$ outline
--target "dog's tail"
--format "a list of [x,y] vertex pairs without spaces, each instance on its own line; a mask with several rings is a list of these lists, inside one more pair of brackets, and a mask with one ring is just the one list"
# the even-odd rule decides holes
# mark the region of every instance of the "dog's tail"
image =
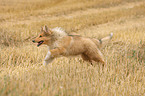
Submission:
[[105,45],[112,39],[113,35],[113,33],[110,33],[109,35],[103,38],[98,40],[99,39],[93,39],[93,42],[100,48]]

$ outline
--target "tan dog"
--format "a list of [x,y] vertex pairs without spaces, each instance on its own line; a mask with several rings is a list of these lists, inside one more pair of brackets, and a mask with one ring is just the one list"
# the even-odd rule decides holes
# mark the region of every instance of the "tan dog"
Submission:
[[48,27],[46,26],[44,26],[41,31],[43,32],[34,40],[33,41],[34,43],[38,43],[37,47],[43,44],[47,44],[45,45],[49,46],[50,50],[48,50],[48,52],[44,60],[44,61],[43,65],[47,65],[49,63],[55,58],[59,56],[70,56],[81,55],[81,56],[83,60],[91,62],[92,65],[92,61],[101,62],[104,66],[105,62],[102,54],[98,48],[99,47],[106,41],[108,41],[112,38],[113,34],[112,32],[109,36],[108,36],[100,40],[88,38],[82,37],[78,35],[67,35],[63,29],[58,27],[52,29],[48,29]]

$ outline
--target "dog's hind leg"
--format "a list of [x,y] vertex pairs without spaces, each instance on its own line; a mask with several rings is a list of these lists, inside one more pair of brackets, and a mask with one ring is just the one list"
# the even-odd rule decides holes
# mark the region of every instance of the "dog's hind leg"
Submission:
[[92,61],[91,60],[87,55],[83,53],[82,55],[81,53],[81,56],[83,60],[91,63],[92,66]]
[[[103,55],[99,49],[95,48],[95,49],[90,50],[92,49],[88,50],[85,54],[86,54],[87,57],[88,55],[89,60],[92,61],[99,62],[103,64],[103,67],[105,65],[105,61],[104,60]],[[95,51],[94,52],[94,50],[95,50]]]
[[100,50],[97,50],[96,55],[94,52],[94,55],[92,59],[97,62],[99,62],[103,64],[103,67],[105,65],[105,61],[103,57],[103,55]]

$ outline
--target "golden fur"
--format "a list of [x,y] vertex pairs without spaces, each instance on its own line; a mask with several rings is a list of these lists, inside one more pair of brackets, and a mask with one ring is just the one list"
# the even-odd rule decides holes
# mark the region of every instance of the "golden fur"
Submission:
[[80,35],[67,35],[63,29],[58,27],[57,27],[53,29],[48,29],[48,27],[46,26],[44,26],[41,31],[43,32],[34,40],[33,39],[34,44],[36,42],[39,44],[36,46],[40,46],[42,44],[47,44],[45,45],[49,46],[50,50],[48,50],[48,52],[46,56],[43,64],[46,65],[52,61],[55,58],[59,56],[70,56],[81,55],[82,59],[86,61],[88,61],[92,63],[92,61],[101,62],[104,66],[105,62],[102,54],[98,48],[99,47],[106,41],[110,40],[111,39],[113,34],[104,38],[100,40],[88,38],[79,36]]

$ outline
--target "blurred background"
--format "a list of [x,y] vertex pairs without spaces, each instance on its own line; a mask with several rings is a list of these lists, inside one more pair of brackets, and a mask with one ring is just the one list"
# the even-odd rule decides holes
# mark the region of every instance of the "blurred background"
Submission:
[[[144,68],[145,62],[145,31],[145,1],[143,0],[0,0],[0,80],[1,84],[0,89],[0,96],[69,96],[110,96],[114,95],[133,96],[143,96],[144,94],[145,78],[144,74],[145,72]],[[43,67],[42,64],[44,58],[47,52],[47,46],[36,47],[36,45],[31,42],[40,32],[41,27],[46,25],[50,28],[58,27],[62,27],[69,34],[73,32],[85,37],[94,38],[101,38],[111,33],[111,32],[115,34],[111,42],[102,49],[100,49],[104,55],[107,66],[104,68],[98,64],[94,64],[97,66],[92,66],[87,62],[83,62],[79,56],[67,58],[63,57],[55,59],[53,63],[49,64],[47,67]]]

